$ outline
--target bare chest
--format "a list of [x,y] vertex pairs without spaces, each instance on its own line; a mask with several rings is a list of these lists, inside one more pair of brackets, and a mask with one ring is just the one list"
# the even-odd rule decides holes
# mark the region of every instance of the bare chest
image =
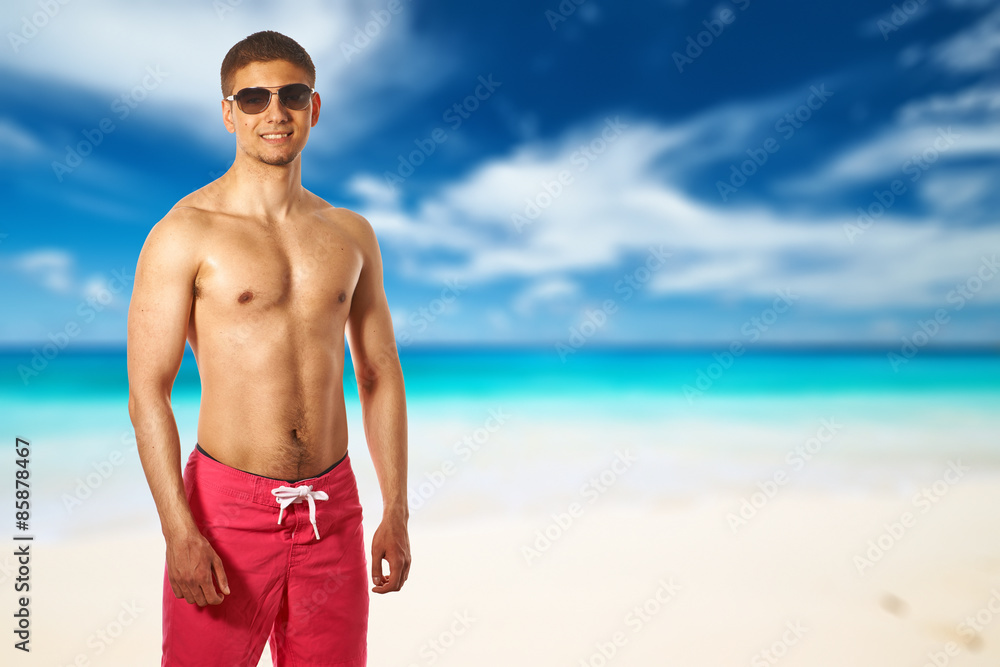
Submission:
[[251,230],[215,234],[203,250],[203,257],[194,285],[194,305],[205,315],[224,318],[230,316],[240,320],[250,315],[255,319],[268,314],[296,314],[303,317],[314,317],[341,313],[345,319],[362,266],[361,254],[350,235],[329,228],[318,227],[280,235]]

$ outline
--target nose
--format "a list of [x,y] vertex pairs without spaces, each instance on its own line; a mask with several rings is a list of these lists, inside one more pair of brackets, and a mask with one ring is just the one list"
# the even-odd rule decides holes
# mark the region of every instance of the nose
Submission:
[[267,122],[278,123],[290,120],[291,117],[288,109],[279,101],[277,93],[272,93],[268,106],[263,113]]

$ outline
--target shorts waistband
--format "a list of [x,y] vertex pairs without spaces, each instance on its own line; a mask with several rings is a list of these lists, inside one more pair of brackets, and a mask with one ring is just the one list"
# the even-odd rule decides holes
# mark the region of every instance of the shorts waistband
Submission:
[[[297,480],[282,480],[259,475],[245,471],[239,471],[252,475],[273,481],[281,481],[290,484],[297,484],[304,481],[324,476],[330,472],[348,457],[346,451],[344,456],[324,471],[314,476],[306,478],[302,478]],[[199,443],[196,443],[196,449],[205,456],[222,465],[226,465],[216,459],[209,454],[202,448],[201,448]]]
[[271,507],[278,507],[272,490],[284,486],[299,486],[312,485],[314,490],[327,492],[332,499],[342,493],[348,494],[356,490],[348,453],[325,471],[315,476],[293,481],[267,477],[237,469],[214,459],[197,443],[189,458],[189,464],[194,464],[198,469],[199,482],[208,485],[231,496],[251,501],[255,503]]

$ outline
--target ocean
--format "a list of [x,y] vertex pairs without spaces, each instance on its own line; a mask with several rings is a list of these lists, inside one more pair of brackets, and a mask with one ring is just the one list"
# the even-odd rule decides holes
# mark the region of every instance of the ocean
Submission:
[[[411,511],[415,519],[438,520],[478,513],[542,513],[580,495],[581,489],[619,460],[613,487],[605,490],[608,503],[691,503],[722,490],[749,489],[783,469],[794,484],[843,491],[879,489],[906,493],[956,460],[986,474],[1000,465],[1000,355],[991,351],[923,350],[903,362],[882,350],[804,349],[755,349],[738,356],[705,349],[583,348],[561,359],[553,348],[404,348],[400,351],[407,392]],[[138,458],[128,412],[125,349],[66,350],[32,369],[32,350],[6,350],[0,354],[0,417],[5,439],[26,438],[31,442],[32,520],[39,540],[65,540],[100,530],[158,529],[156,513]],[[358,394],[348,354],[345,381],[352,458],[366,509],[379,506],[378,488],[366,448]],[[182,459],[195,445],[200,386],[189,349],[174,386],[173,405],[182,441]],[[14,447],[0,467],[0,492],[13,491]]]

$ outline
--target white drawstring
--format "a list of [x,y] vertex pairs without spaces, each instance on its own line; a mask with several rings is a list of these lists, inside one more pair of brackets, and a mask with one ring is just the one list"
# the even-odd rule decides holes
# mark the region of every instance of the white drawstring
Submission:
[[315,500],[328,500],[329,498],[327,493],[323,491],[313,491],[313,485],[303,485],[296,487],[282,486],[272,489],[271,492],[275,497],[280,506],[278,524],[281,524],[283,512],[289,505],[303,502],[304,497],[307,501],[309,506],[310,518],[317,540],[321,539],[320,538],[315,516]]

